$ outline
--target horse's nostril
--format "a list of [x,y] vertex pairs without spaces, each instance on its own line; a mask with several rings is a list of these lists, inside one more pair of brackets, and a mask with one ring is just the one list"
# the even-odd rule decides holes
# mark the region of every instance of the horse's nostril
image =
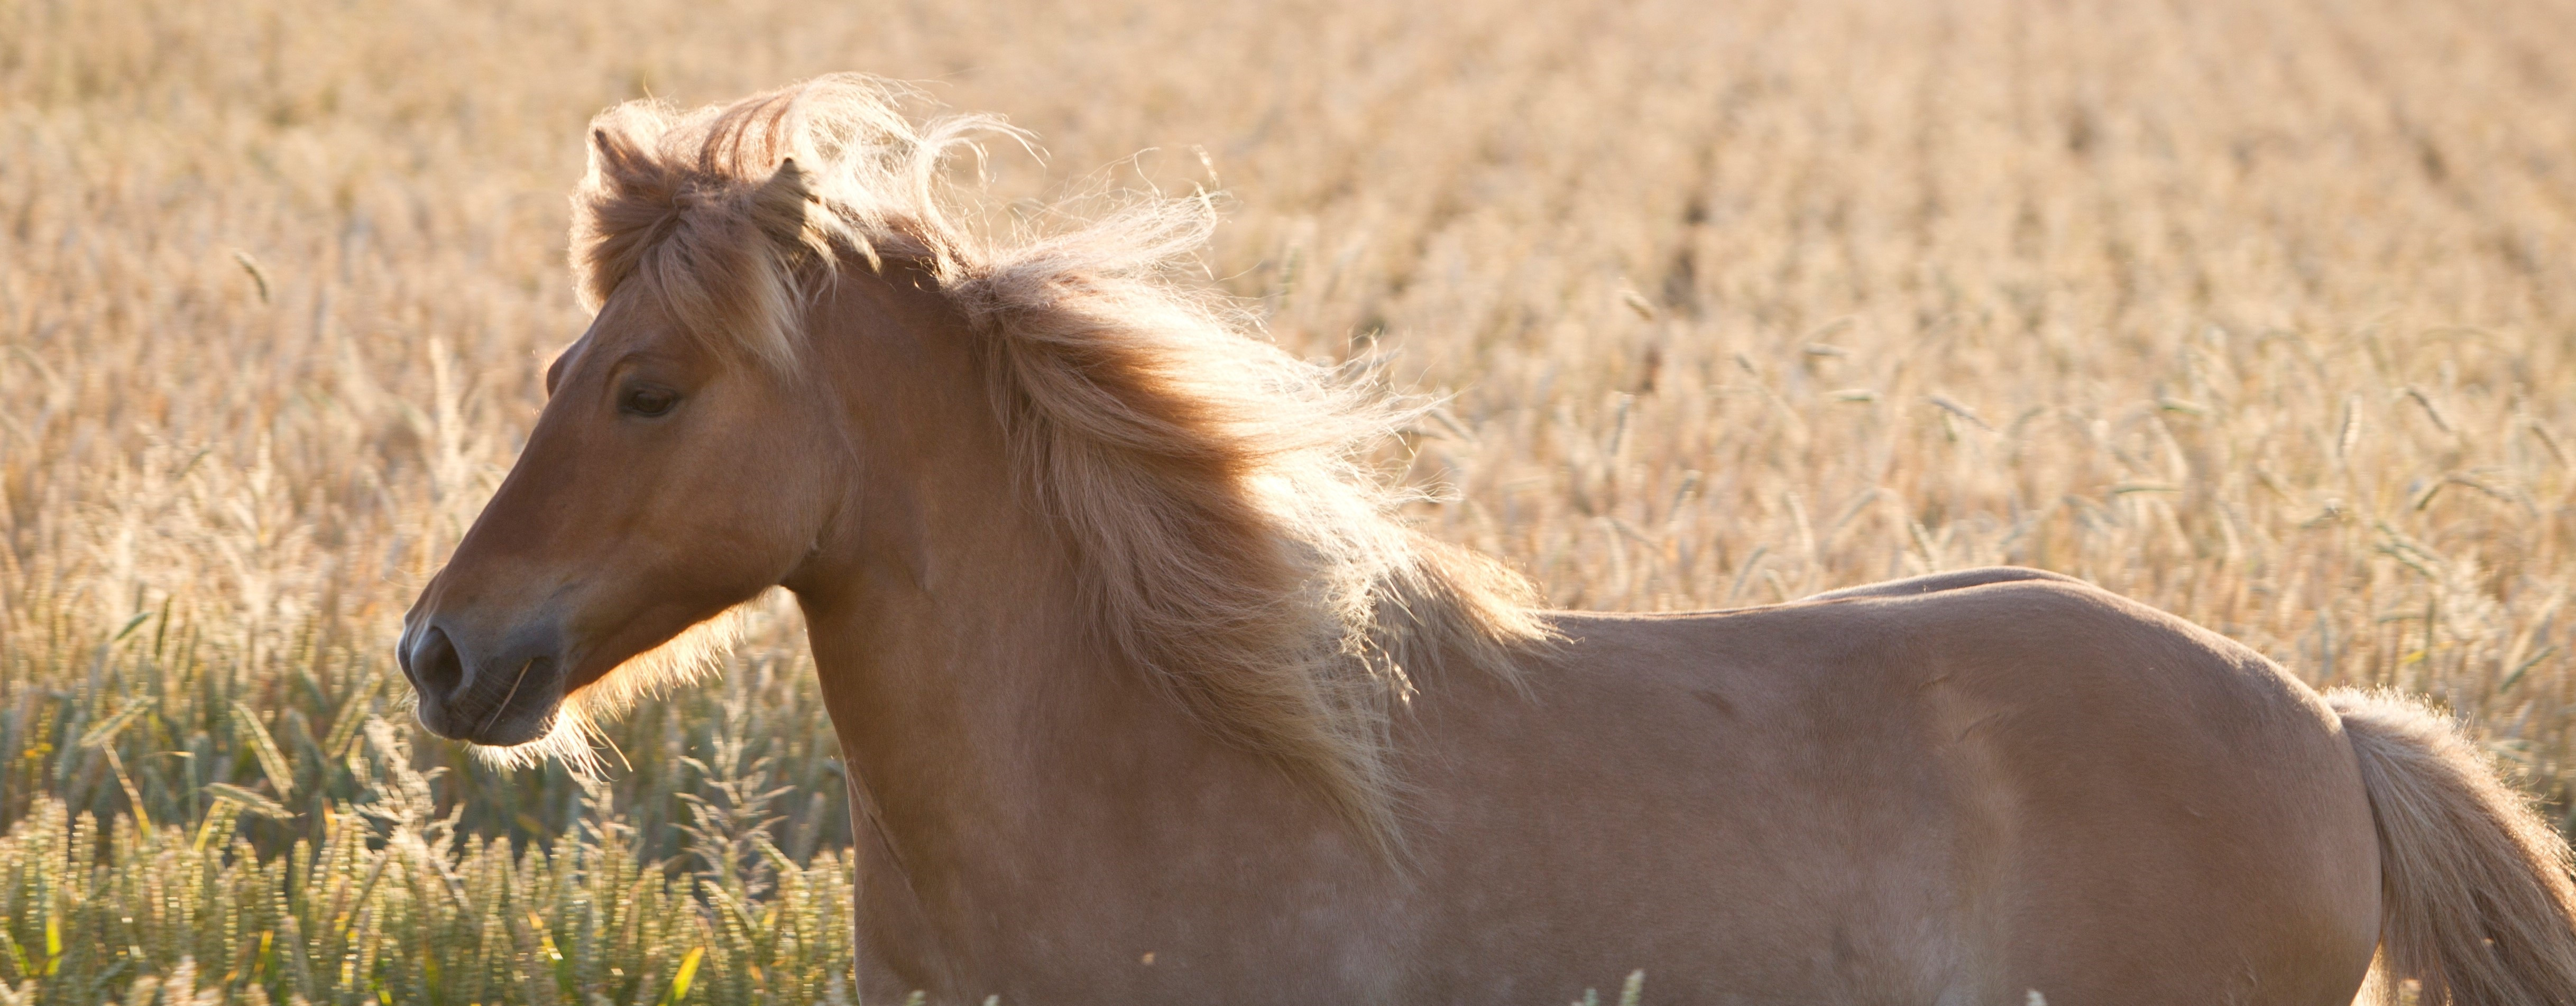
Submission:
[[452,696],[463,682],[464,672],[460,657],[446,634],[435,626],[426,629],[404,656],[404,668],[411,673],[415,686],[427,697],[442,699]]

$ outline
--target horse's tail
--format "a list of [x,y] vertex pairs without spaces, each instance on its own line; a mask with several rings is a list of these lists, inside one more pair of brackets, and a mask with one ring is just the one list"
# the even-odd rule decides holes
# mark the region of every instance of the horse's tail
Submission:
[[2570,880],[2570,848],[2566,841],[2498,778],[2486,756],[2447,719],[2416,702],[2388,694],[2341,690],[2326,696],[2346,728],[2376,821],[2383,894],[2377,985],[2380,1003],[2395,1004],[2401,981],[2419,982],[2422,1006],[2576,1006],[2576,887]]

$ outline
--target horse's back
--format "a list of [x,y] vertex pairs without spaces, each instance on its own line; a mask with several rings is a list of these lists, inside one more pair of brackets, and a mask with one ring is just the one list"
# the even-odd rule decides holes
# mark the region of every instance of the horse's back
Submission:
[[1905,583],[1771,608],[1681,616],[1565,616],[1569,645],[1534,681],[1535,702],[1467,701],[1459,712],[1425,714],[1453,754],[1427,763],[1429,822],[1471,868],[1490,878],[1520,855],[1546,855],[1548,865],[1467,900],[1469,914],[1543,913],[1543,927],[1578,933],[1544,956],[1582,974],[1646,967],[1652,988],[1689,999],[1824,996],[1842,1001],[2019,1001],[2034,988],[2061,1002],[2231,1001],[2324,1002],[2348,995],[2369,957],[2377,923],[2377,855],[2368,806],[2333,712],[2259,654],[2189,624],[2077,582],[2018,571],[1976,571],[1929,590]]

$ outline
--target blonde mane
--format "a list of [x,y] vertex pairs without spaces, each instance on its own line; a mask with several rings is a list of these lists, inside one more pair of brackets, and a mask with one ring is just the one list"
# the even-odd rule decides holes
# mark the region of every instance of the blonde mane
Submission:
[[927,271],[985,346],[995,378],[988,391],[1009,435],[1022,491],[1059,522],[1077,554],[1081,589],[1103,636],[1225,739],[1272,757],[1372,834],[1392,841],[1399,782],[1389,764],[1386,727],[1420,671],[1455,662],[1511,677],[1533,645],[1553,638],[1524,579],[1493,561],[1410,530],[1395,513],[1410,496],[1388,486],[1366,459],[1420,408],[1373,389],[1365,373],[1299,361],[1258,335],[1254,323],[1219,299],[1175,286],[1167,273],[1206,241],[1213,219],[1203,200],[1140,199],[1073,232],[998,240],[959,220],[980,205],[947,181],[949,160],[984,135],[1021,136],[990,116],[947,117],[917,124],[898,108],[909,93],[869,77],[829,76],[725,105],[685,111],[646,101],[618,106],[593,121],[590,171],[574,197],[572,264],[592,305],[638,282],[693,335],[766,366],[795,366],[808,291],[858,263],[912,262]]

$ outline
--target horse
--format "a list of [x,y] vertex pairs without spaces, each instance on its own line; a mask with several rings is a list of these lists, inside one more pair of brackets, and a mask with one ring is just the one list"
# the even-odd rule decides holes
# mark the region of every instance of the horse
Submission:
[[991,116],[916,117],[896,84],[836,75],[698,110],[630,102],[594,119],[572,225],[572,266],[593,322],[546,370],[547,401],[508,476],[405,617],[397,652],[425,728],[513,759],[582,754],[590,725],[707,667],[738,607],[775,587],[793,593],[847,768],[857,841],[856,976],[864,996],[969,1003],[1473,1004],[1559,1002],[1643,969],[1648,1001],[1682,1003],[2348,1003],[2371,978],[2389,1002],[2410,982],[2424,1004],[2576,1003],[2576,906],[2567,849],[2448,718],[2396,695],[2316,691],[2247,646],[2066,576],[2014,567],[1942,573],[1756,608],[1657,615],[1546,610],[1520,574],[1414,529],[1372,452],[1422,408],[1365,372],[1292,358],[1236,307],[1172,275],[1211,227],[1204,200],[1150,196],[1053,232],[1003,234],[952,165],[1010,127]]

